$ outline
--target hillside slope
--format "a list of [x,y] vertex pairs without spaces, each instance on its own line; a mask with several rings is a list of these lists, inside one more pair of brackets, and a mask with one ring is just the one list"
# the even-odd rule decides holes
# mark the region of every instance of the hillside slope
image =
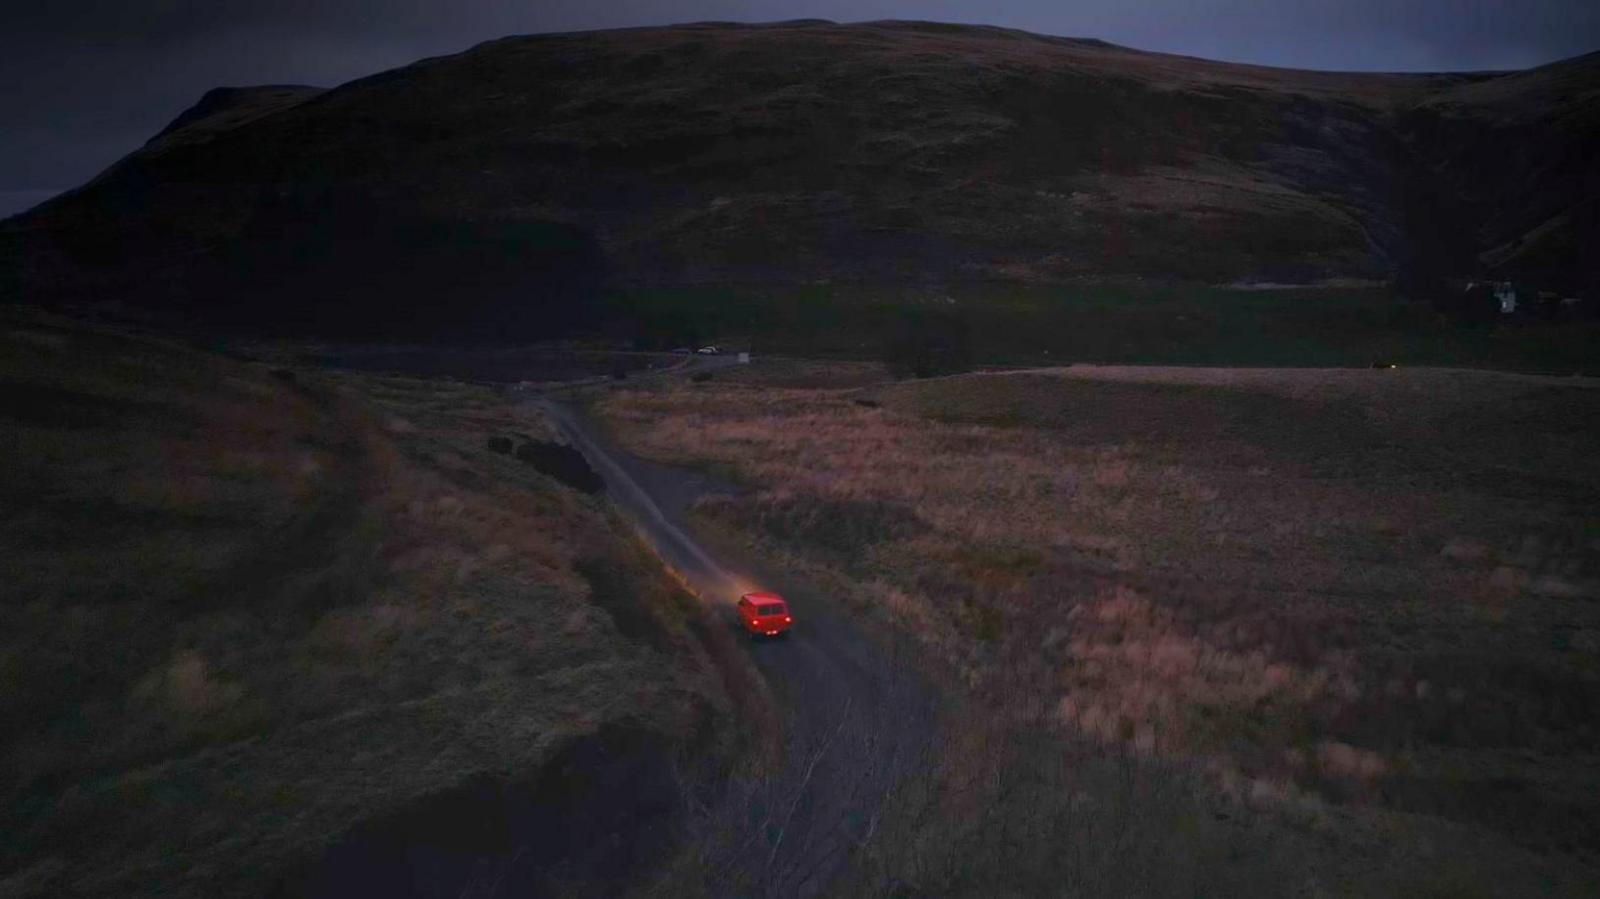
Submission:
[[262,117],[298,104],[323,92],[322,88],[299,85],[270,85],[238,88],[222,87],[211,89],[192,107],[182,113],[150,140],[137,154],[143,156],[155,155],[171,150],[174,144],[181,142],[203,142],[218,133],[242,126]]
[[0,291],[15,297],[129,302],[215,322],[350,334],[466,332],[545,334],[593,323],[604,288],[703,284],[904,283],[1137,276],[1212,282],[1377,277],[1418,264],[1466,276],[1496,270],[1575,291],[1595,277],[1577,249],[1595,234],[1593,166],[1600,59],[1591,56],[1512,75],[1397,75],[1306,72],[1220,63],[993,28],[893,22],[846,25],[806,21],[760,26],[713,24],[508,38],[280,103],[261,115],[201,116],[177,126],[87,186],[0,226]]
[[1441,194],[1452,199],[1465,230],[1462,247],[1481,253],[1480,261],[1487,270],[1538,279],[1567,290],[1595,290],[1600,284],[1595,258],[1580,249],[1600,242],[1600,52],[1527,71],[1454,86],[1431,96],[1400,116],[1399,131],[1429,163],[1432,181]]
[[[553,435],[545,421],[493,391],[454,382],[268,370],[166,341],[0,310],[0,442],[7,459],[0,478],[0,772],[0,896],[477,895],[492,881],[518,895],[555,893],[557,875],[569,890],[606,893],[663,860],[681,804],[671,767],[679,754],[716,762],[734,751],[733,708],[701,614],[603,504],[484,444],[493,436],[530,443]],[[627,787],[575,790],[574,778]],[[612,849],[620,832],[635,853]]]

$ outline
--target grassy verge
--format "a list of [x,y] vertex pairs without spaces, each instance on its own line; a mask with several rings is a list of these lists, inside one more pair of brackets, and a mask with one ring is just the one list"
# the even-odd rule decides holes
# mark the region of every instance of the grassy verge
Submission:
[[864,611],[913,633],[994,720],[1016,713],[1027,726],[1053,739],[1065,759],[1090,745],[1196,773],[1222,808],[1259,814],[1307,853],[1308,887],[1405,893],[1473,881],[1503,895],[1592,887],[1600,809],[1594,802],[1591,743],[1600,694],[1600,620],[1595,613],[1600,563],[1594,390],[1564,382],[1462,372],[1134,370],[1084,368],[838,389],[737,372],[709,383],[618,393],[602,408],[632,448],[660,459],[719,467],[758,489],[701,506],[701,517],[778,557],[827,573]]
[[[0,468],[0,565],[7,583],[0,606],[0,753],[4,759],[0,893],[19,894],[209,895],[331,889],[344,877],[383,868],[404,879],[430,859],[462,888],[500,882],[531,890],[625,882],[670,852],[685,757],[721,758],[736,736],[719,725],[731,708],[722,668],[738,659],[709,645],[699,611],[604,505],[485,447],[489,437],[550,438],[548,424],[488,390],[447,382],[266,370],[152,339],[15,314],[0,327],[0,428],[7,464]],[[637,792],[560,797],[560,783],[622,770]],[[622,863],[580,842],[598,830],[632,832],[654,829]],[[507,813],[533,800],[580,812],[557,822]],[[549,834],[545,854],[512,858],[507,847]],[[653,796],[648,816],[630,796]]]

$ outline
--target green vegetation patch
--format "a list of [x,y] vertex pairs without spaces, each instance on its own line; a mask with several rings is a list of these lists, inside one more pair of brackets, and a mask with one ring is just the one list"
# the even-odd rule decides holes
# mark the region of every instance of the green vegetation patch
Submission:
[[942,285],[824,285],[787,289],[731,286],[615,291],[605,297],[603,317],[641,348],[662,349],[746,336],[755,352],[903,361],[906,328],[936,317],[943,333],[959,335],[960,346],[940,346],[939,355],[982,365],[1095,363],[1300,366],[1444,365],[1569,373],[1591,366],[1600,338],[1594,322],[1515,321],[1501,325],[1465,325],[1381,288],[1301,288],[1253,289],[1159,282],[1044,284],[985,282]]

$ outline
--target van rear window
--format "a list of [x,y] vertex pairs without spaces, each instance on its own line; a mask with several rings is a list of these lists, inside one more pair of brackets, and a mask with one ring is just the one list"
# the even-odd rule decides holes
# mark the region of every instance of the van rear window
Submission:
[[783,605],[779,604],[763,604],[756,607],[756,613],[763,616],[776,615],[780,615],[785,614],[785,609]]

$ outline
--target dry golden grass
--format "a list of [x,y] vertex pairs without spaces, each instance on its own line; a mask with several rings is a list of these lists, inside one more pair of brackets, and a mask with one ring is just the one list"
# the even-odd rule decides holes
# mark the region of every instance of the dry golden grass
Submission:
[[720,673],[696,635],[697,610],[604,507],[483,446],[491,433],[550,437],[549,425],[484,388],[300,372],[296,380],[173,345],[46,320],[23,319],[0,330],[0,382],[8,393],[0,490],[0,561],[8,583],[0,607],[0,708],[5,724],[0,893],[214,895],[267,891],[362,822],[401,811],[474,777],[525,778],[570,741],[620,721],[671,748],[721,731],[704,729],[728,704]]
[[980,694],[1023,680],[1052,705],[1062,735],[1199,767],[1232,802],[1332,816],[1357,810],[1375,822],[1432,821],[1452,835],[1447,862],[1521,858],[1517,845],[1594,862],[1600,819],[1591,753],[1600,703],[1600,523],[1593,511],[1600,494],[1600,406],[1587,383],[1444,371],[1270,372],[1075,368],[1057,371],[972,375],[856,391],[705,384],[617,394],[601,406],[628,445],[657,459],[715,466],[759,488],[749,496],[704,504],[703,516],[770,549],[837,572],[863,607],[910,630]]

